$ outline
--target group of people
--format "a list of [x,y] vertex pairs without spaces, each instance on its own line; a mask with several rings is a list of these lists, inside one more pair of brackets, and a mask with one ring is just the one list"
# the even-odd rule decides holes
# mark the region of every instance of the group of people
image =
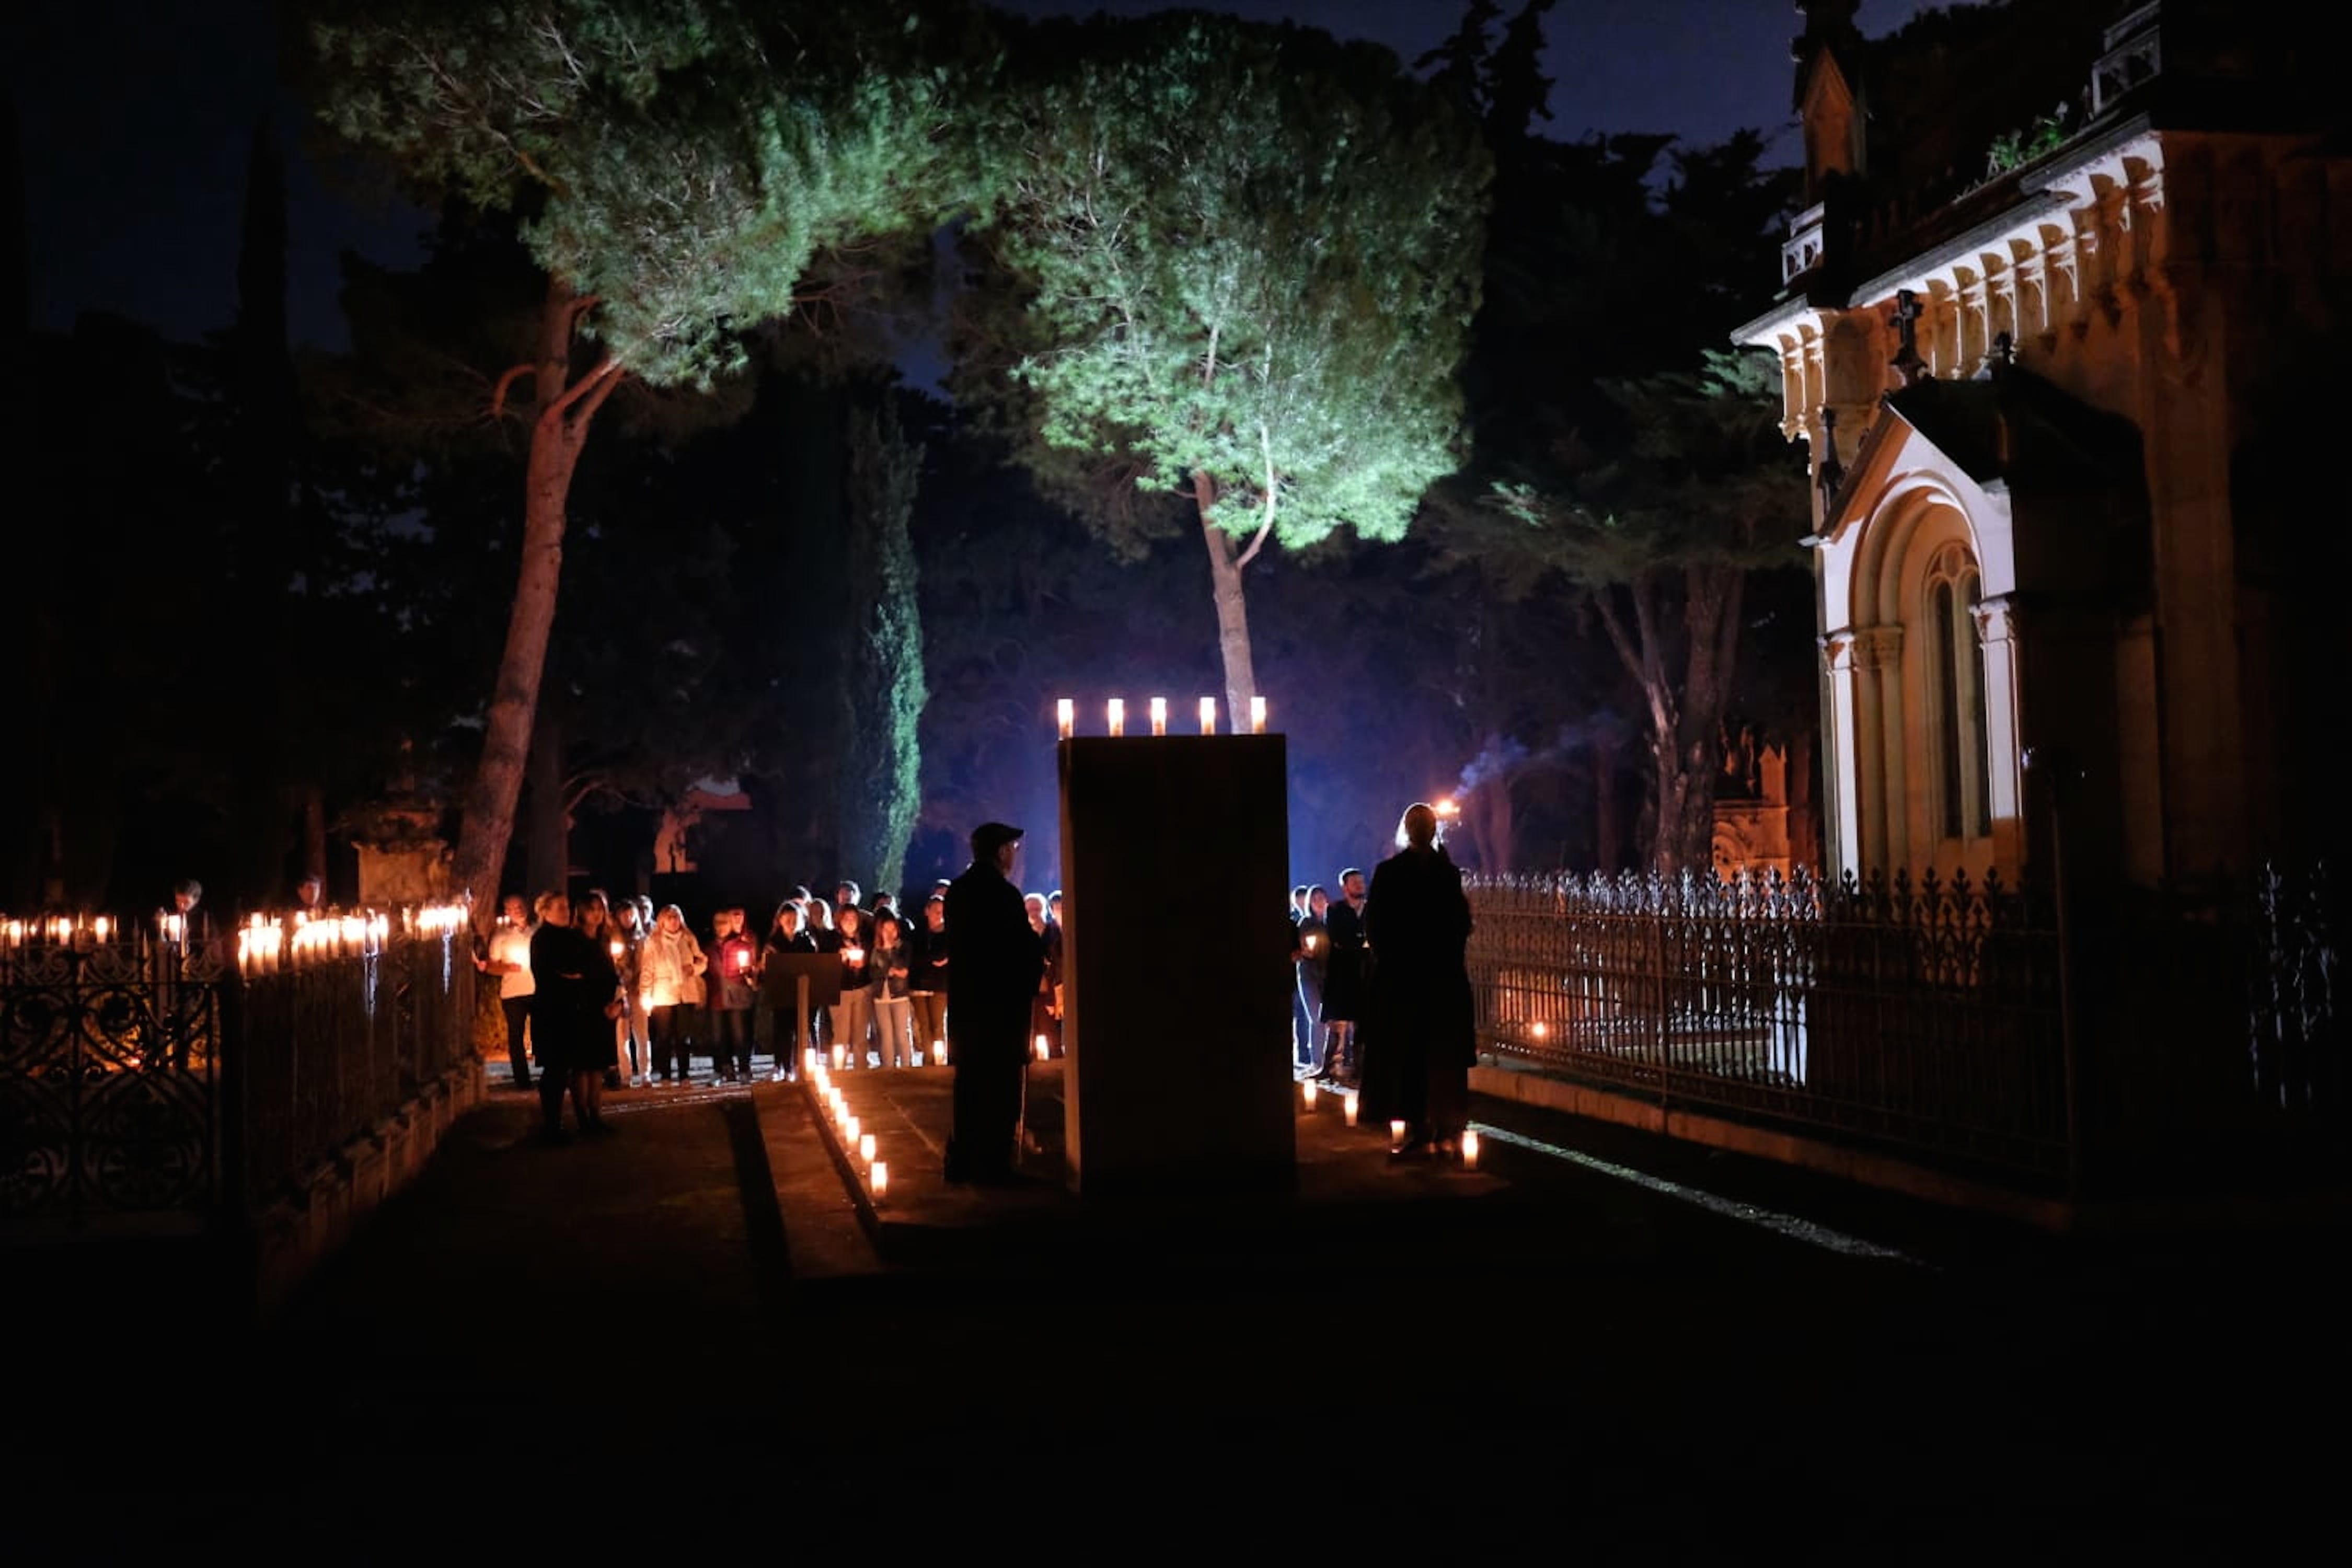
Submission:
[[[547,1139],[566,1142],[562,1106],[570,1097],[579,1134],[605,1132],[602,1098],[607,1089],[687,1087],[697,1055],[708,1056],[716,1084],[751,1082],[756,1052],[767,1054],[774,1079],[793,1078],[803,1047],[839,1052],[843,1069],[910,1068],[955,1036],[949,999],[953,882],[937,881],[910,918],[887,891],[866,898],[856,882],[843,879],[828,900],[797,887],[759,932],[741,906],[716,910],[706,931],[692,929],[679,906],[591,890],[576,900],[561,892],[506,897],[495,930],[477,952],[477,966],[498,982],[512,1085],[539,1089]],[[1024,984],[1018,1042],[1037,1035],[1059,1049],[1061,1006],[1059,895],[1013,891],[1013,908],[1038,960]]]
[[1472,921],[1460,874],[1440,840],[1437,814],[1419,802],[1404,811],[1396,836],[1397,852],[1376,867],[1369,881],[1358,867],[1340,871],[1337,901],[1320,885],[1302,884],[1291,889],[1292,956],[1295,971],[1293,1061],[1296,1074],[1360,1089],[1360,1113],[1375,1123],[1402,1121],[1407,1131],[1391,1158],[1458,1157],[1468,1115],[1468,1069],[1475,1060],[1475,1013],[1465,956]]
[[[928,1042],[946,1041],[954,1071],[954,1128],[944,1160],[949,1182],[991,1184],[1013,1179],[1024,1073],[1034,1039],[1057,1051],[1064,1012],[1060,894],[1023,893],[1013,878],[1023,831],[993,821],[972,832],[971,866],[929,890],[914,921],[886,893],[866,901],[855,882],[839,883],[832,901],[796,888],[756,938],[741,907],[715,910],[705,942],[675,903],[548,891],[529,906],[513,895],[477,962],[499,981],[514,1084],[538,1087],[547,1138],[562,1142],[567,1095],[580,1134],[606,1132],[602,1097],[608,1087],[685,1084],[699,1041],[720,1084],[750,1080],[756,1046],[764,1036],[775,1079],[793,1078],[803,1044],[841,1050],[843,1069],[911,1067]],[[1475,1037],[1465,956],[1471,919],[1459,872],[1440,843],[1434,810],[1416,803],[1402,817],[1395,852],[1367,877],[1356,867],[1340,872],[1337,901],[1315,885],[1291,890],[1296,993],[1295,1071],[1360,1089],[1365,1116],[1407,1126],[1394,1158],[1459,1157]]]

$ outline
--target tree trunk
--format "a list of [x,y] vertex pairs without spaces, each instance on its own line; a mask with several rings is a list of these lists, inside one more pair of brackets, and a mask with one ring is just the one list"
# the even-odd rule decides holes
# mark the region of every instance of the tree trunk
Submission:
[[1719,742],[1737,649],[1745,577],[1738,568],[1697,565],[1685,573],[1685,658],[1679,695],[1678,720],[1671,735],[1658,735],[1654,747],[1659,769],[1658,868],[1663,872],[1713,870],[1714,783],[1720,767]]
[[1213,597],[1219,629],[1219,647],[1225,681],[1228,726],[1233,732],[1247,733],[1251,700],[1257,694],[1244,592],[1242,547],[1214,520],[1215,491],[1202,479],[1195,495],[1211,567]]
[[506,643],[486,720],[481,754],[467,796],[453,870],[454,887],[472,896],[475,922],[487,932],[496,915],[557,604],[569,486],[593,416],[619,377],[617,365],[606,359],[574,383],[569,374],[572,330],[583,303],[564,281],[551,277],[542,312],[540,351],[534,367],[537,405],[526,468],[523,537]]

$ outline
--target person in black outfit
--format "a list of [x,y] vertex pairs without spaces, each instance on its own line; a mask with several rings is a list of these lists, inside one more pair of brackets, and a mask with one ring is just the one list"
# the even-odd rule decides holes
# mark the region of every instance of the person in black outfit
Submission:
[[1475,1019],[1465,955],[1472,921],[1459,871],[1436,840],[1437,817],[1431,806],[1418,803],[1407,808],[1399,826],[1400,851],[1376,867],[1363,914],[1367,942],[1373,956],[1364,1015],[1366,1112],[1375,1121],[1402,1120],[1407,1127],[1405,1141],[1391,1157],[1408,1157],[1432,1150],[1458,1158],[1460,1138],[1467,1123],[1467,1070],[1475,1059]]
[[945,923],[955,934],[957,979],[947,1021],[953,1074],[954,1128],[946,1154],[947,1181],[992,1183],[1011,1179],[1026,1051],[1026,1026],[1045,962],[1042,942],[1030,924],[1022,894],[1009,879],[1023,833],[1018,827],[991,821],[975,829],[971,837],[972,863],[947,889]]
[[601,1116],[602,1076],[617,1058],[611,1020],[618,1016],[618,978],[609,951],[572,926],[570,899],[561,892],[541,893],[534,907],[540,921],[530,939],[530,958],[534,988],[530,1001],[530,1034],[541,1065],[539,1086],[546,1142],[562,1142],[562,1107],[566,1088],[572,1091],[575,1120],[582,1132],[599,1133],[608,1131]]
[[1363,872],[1349,867],[1339,874],[1342,900],[1329,903],[1325,921],[1328,955],[1320,1016],[1326,1036],[1321,1061],[1315,1078],[1353,1085],[1360,1081],[1361,1067],[1355,1035],[1366,985],[1368,969],[1362,918],[1366,890]]

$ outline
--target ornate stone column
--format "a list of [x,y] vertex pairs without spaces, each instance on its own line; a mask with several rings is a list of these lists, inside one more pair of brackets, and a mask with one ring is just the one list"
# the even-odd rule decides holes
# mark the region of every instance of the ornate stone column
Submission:
[[2015,608],[2009,595],[1979,599],[1972,613],[1984,659],[1986,709],[1984,740],[1989,752],[1988,771],[1989,808],[1995,865],[2004,879],[2013,882],[2023,874],[2026,842],[2022,774],[2021,648]]

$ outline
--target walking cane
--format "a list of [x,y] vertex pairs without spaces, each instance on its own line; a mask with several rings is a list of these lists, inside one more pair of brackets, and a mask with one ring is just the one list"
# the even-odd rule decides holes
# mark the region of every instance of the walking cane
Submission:
[[1016,1123],[1015,1150],[1015,1163],[1019,1163],[1023,1156],[1032,1152],[1033,1142],[1026,1121],[1026,1089],[1029,1068],[1029,1053],[1024,1048],[1019,1112]]

